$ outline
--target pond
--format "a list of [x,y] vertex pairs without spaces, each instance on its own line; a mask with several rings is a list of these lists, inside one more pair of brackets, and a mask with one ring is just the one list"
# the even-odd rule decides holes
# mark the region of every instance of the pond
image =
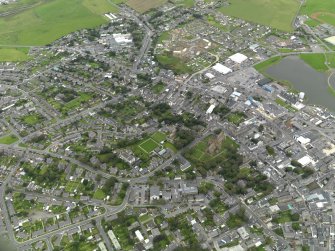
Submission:
[[305,92],[308,103],[322,106],[330,110],[335,111],[335,98],[329,91],[327,82],[328,76],[326,73],[316,71],[307,64],[297,56],[290,56],[286,57],[277,64],[271,66],[265,71],[269,76],[277,80],[286,81],[290,82],[294,88],[299,91]]

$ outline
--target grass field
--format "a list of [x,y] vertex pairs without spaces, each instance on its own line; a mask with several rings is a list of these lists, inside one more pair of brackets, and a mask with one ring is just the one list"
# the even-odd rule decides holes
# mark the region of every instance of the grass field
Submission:
[[[6,49],[0,49],[0,60],[7,61],[17,61],[26,59],[21,50],[16,49],[15,46],[20,45],[27,45],[32,46],[48,44],[67,34],[83,28],[93,28],[109,21],[102,15],[107,12],[115,12],[118,10],[106,0],[97,0],[93,1],[89,0],[57,0],[51,1],[43,0],[41,4],[37,5],[32,8],[24,10],[16,14],[0,18],[0,45],[9,45],[14,47],[10,50]],[[17,51],[15,54],[13,50]]]
[[140,13],[144,13],[151,9],[153,9],[158,7],[168,1],[166,0],[130,0],[126,2],[126,4],[135,10]]
[[219,156],[226,156],[227,152],[227,148],[233,147],[237,147],[237,145],[231,138],[227,137],[224,140],[221,146],[221,148],[219,152],[213,155],[209,154],[207,150],[208,148],[208,143],[212,136],[207,137],[207,138],[200,142],[189,151],[190,156],[189,154],[191,160],[197,160],[195,161],[205,162],[216,158]]
[[162,54],[156,55],[156,58],[161,67],[164,68],[172,70],[175,74],[180,74],[191,73],[192,71],[191,67],[187,66],[185,62],[181,59],[170,54],[166,53]]
[[159,147],[159,144],[155,141],[152,139],[150,138],[146,140],[140,144],[139,143],[139,148],[140,148],[147,153],[150,153],[151,152],[158,147]]
[[282,58],[281,56],[276,56],[271,58],[270,58],[267,60],[262,62],[255,65],[254,68],[258,71],[262,73],[268,68],[272,65],[280,62]]
[[23,117],[22,116],[22,120],[26,125],[33,126],[43,121],[43,117],[40,114],[36,113],[31,113],[33,114],[29,114]]
[[320,23],[327,23],[333,25],[335,25],[335,1],[333,0],[307,0],[305,4],[303,5],[301,10],[301,14],[305,14],[309,16],[313,21],[308,22],[307,24],[313,26],[314,26]]
[[29,51],[29,48],[0,48],[0,62],[3,61],[7,61],[16,62],[25,61],[29,59],[29,56],[27,55]]
[[1,138],[0,139],[0,144],[7,144],[7,145],[15,143],[18,139],[16,136],[12,135],[7,135],[9,136],[5,136]]
[[194,6],[194,0],[172,0],[173,3],[178,6],[182,6],[188,8],[190,8]]
[[280,30],[289,32],[293,30],[292,23],[294,18],[298,11],[300,5],[297,0],[279,0],[275,1],[269,0],[230,0],[230,5],[221,7],[220,10],[224,14],[243,19],[252,22],[272,27]]
[[[315,53],[311,54],[302,54],[300,55],[300,59],[301,59],[310,66],[314,69],[318,71],[324,72],[329,70],[329,68],[327,67],[334,68],[335,68],[335,54],[327,53],[329,54],[318,53]],[[328,63],[328,65],[326,65],[326,60]]]
[[137,145],[136,145],[134,150],[138,153],[143,154],[147,156],[154,150],[158,147],[160,147],[161,145],[160,143],[164,141],[163,145],[162,146],[165,148],[167,148],[175,152],[177,151],[176,147],[171,143],[167,141],[166,142],[167,137],[165,133],[157,131],[154,134],[147,138],[143,140]]

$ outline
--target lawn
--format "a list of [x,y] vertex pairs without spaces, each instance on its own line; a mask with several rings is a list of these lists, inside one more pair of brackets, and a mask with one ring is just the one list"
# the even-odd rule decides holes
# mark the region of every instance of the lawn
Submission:
[[176,74],[180,74],[191,73],[192,71],[191,67],[188,67],[186,63],[181,59],[177,57],[176,57],[169,53],[164,53],[162,54],[156,55],[156,58],[161,67],[167,69],[171,70]]
[[218,152],[214,154],[209,154],[208,149],[209,143],[208,143],[213,137],[214,136],[209,136],[197,144],[185,154],[189,157],[187,158],[193,162],[195,161],[206,162],[216,158],[220,156],[225,157],[227,153],[227,149],[234,148],[238,147],[237,146],[237,145],[231,138],[227,137],[224,139]]
[[292,214],[290,210],[285,210],[287,211],[282,211],[278,213],[276,217],[274,217],[272,221],[279,224],[282,223],[296,221],[298,221],[300,217],[301,216],[297,213]]
[[72,100],[65,104],[62,110],[64,111],[62,112],[67,112],[77,108],[81,106],[81,104],[87,102],[91,99],[92,99],[92,95],[88,93],[80,93],[80,96]]
[[312,18],[313,22],[308,22],[309,25],[314,26],[317,24],[322,23],[327,23],[333,25],[335,25],[335,1],[333,0],[307,0],[305,4],[303,5],[301,10],[301,14],[305,14]]
[[23,123],[29,126],[34,126],[42,121],[43,121],[43,117],[40,114],[36,113],[31,113],[33,114],[29,114],[23,117],[22,118]]
[[1,60],[16,61],[25,57],[19,52],[23,50],[14,49],[16,45],[27,45],[31,46],[36,45],[47,45],[67,34],[83,28],[93,28],[109,21],[103,16],[104,13],[117,11],[117,9],[106,0],[97,0],[93,1],[89,0],[59,0],[49,1],[43,0],[41,4],[37,5],[32,8],[24,10],[16,14],[9,16],[0,18],[0,44],[13,46],[12,50],[17,50],[18,58],[13,58],[13,53],[7,58],[4,56],[9,53],[5,51],[0,56]]
[[293,31],[292,23],[298,11],[300,5],[298,0],[279,0],[275,1],[271,0],[229,0],[230,5],[221,7],[220,10],[224,14],[243,19],[252,22],[272,27],[276,29],[284,31],[289,32]]
[[168,0],[130,0],[126,2],[126,4],[135,10],[140,13],[144,13],[151,9],[157,8],[158,7],[164,4]]
[[282,58],[281,56],[274,56],[276,57],[269,58],[269,59],[255,65],[254,64],[254,68],[258,71],[262,73],[271,66],[275,64],[280,62]]
[[7,135],[9,136],[5,136],[1,138],[0,139],[0,144],[5,144],[9,145],[14,143],[19,140],[18,139],[16,136],[12,135]]
[[283,107],[292,112],[297,112],[297,110],[289,104],[282,100],[283,99],[277,98],[276,98],[275,102],[279,105]]
[[152,89],[153,93],[158,94],[162,93],[164,90],[166,86],[164,83],[160,82],[158,83],[153,86],[152,85],[151,91]]
[[100,189],[97,189],[93,196],[93,198],[98,200],[102,200],[106,198],[106,194]]
[[159,143],[166,140],[166,135],[164,133],[157,131],[159,132],[154,133],[151,137],[154,141],[159,142]]
[[245,120],[246,115],[244,113],[240,112],[233,112],[235,113],[231,113],[228,117],[228,121],[238,126],[241,123]]

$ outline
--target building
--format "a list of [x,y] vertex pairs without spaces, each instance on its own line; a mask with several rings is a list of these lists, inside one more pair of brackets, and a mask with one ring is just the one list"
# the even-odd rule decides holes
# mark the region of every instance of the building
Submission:
[[240,53],[237,53],[229,57],[229,59],[236,63],[240,64],[244,62],[244,61],[248,59],[248,57]]
[[114,246],[115,250],[121,250],[121,247],[117,239],[112,230],[109,230],[107,233],[112,242]]
[[233,71],[229,68],[219,63],[217,63],[217,64],[213,66],[213,69],[218,72],[224,75],[225,75],[232,72]]
[[143,236],[139,230],[136,230],[135,233],[136,236],[140,242],[143,242],[144,241],[144,237]]

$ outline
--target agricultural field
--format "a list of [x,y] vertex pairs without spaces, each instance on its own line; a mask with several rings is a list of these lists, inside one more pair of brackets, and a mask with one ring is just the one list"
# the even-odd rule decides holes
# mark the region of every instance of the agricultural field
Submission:
[[315,26],[321,23],[327,23],[333,25],[335,25],[335,1],[331,0],[322,0],[324,1],[316,0],[307,0],[301,9],[301,14],[306,14],[312,19],[306,23],[311,26]]
[[289,32],[293,31],[292,23],[299,9],[300,3],[296,0],[279,0],[275,1],[269,0],[231,0],[229,6],[224,6],[219,9],[224,14],[239,18],[252,22],[272,27],[276,29],[284,31]]
[[172,0],[171,3],[172,1],[175,5],[184,7],[189,8],[193,7],[194,5],[194,0]]
[[[71,0],[73,1],[64,0],[48,1],[44,0],[28,9],[23,9],[15,14],[0,18],[0,44],[4,45],[13,46],[10,51],[3,49],[0,50],[0,60],[17,61],[26,59],[21,51],[14,46],[23,45],[32,46],[45,45],[50,43],[69,33],[85,28],[93,28],[109,21],[102,15],[107,12],[116,12],[117,8],[112,5],[106,0],[98,0],[94,1],[86,0]],[[32,3],[37,1],[27,0],[24,2]],[[18,52],[13,53],[14,49]]]
[[135,10],[140,13],[144,13],[151,9],[157,8],[158,7],[164,4],[168,0],[130,0],[126,2],[126,4]]

